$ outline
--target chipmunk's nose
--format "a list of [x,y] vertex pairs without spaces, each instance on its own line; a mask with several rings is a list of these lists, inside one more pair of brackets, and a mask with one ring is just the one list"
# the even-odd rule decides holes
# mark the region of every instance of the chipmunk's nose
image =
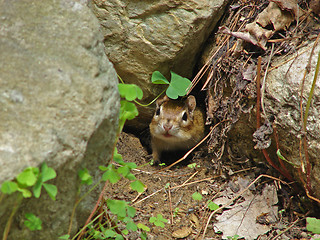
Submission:
[[163,127],[165,131],[170,131],[168,130],[172,129],[172,124],[168,122],[164,124],[163,123]]

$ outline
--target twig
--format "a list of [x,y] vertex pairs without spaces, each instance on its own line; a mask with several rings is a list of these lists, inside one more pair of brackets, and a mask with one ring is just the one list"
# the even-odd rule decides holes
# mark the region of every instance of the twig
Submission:
[[137,204],[145,200],[158,193],[159,192],[163,191],[165,189],[162,188],[153,193],[142,199],[137,202],[132,204],[133,205]]
[[[172,187],[170,188],[173,189],[180,188],[186,186],[201,182],[206,181],[212,180],[217,177],[212,177],[208,178],[199,180],[189,183],[184,183],[180,185]],[[146,197],[142,199],[137,202],[132,204],[133,205],[135,205],[141,202],[142,202],[147,199],[160,192],[164,190],[162,187],[161,189],[160,189]]]
[[171,193],[171,189],[169,185],[168,191],[169,205],[171,217],[171,225],[173,225],[173,215],[172,204]]
[[301,218],[303,219],[299,219],[299,218],[296,220],[288,227],[284,230],[282,231],[274,237],[270,240],[275,240],[283,234],[291,229],[294,225],[300,221],[304,220],[306,217]]

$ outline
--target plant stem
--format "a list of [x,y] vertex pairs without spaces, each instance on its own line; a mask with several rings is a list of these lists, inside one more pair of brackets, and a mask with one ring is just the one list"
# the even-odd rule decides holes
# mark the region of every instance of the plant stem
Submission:
[[14,216],[17,211],[18,210],[23,198],[22,194],[19,193],[18,196],[17,200],[16,200],[13,208],[10,215],[5,227],[3,235],[3,238],[1,239],[5,240],[7,239],[10,229],[13,219]]

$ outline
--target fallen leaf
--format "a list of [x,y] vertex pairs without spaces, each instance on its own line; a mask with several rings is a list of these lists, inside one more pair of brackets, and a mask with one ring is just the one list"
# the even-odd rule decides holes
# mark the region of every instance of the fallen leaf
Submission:
[[[233,236],[237,235],[246,239],[256,239],[260,235],[265,233],[272,229],[271,224],[267,225],[263,225],[256,222],[257,217],[263,214],[268,215],[270,223],[273,223],[277,221],[278,207],[274,205],[278,202],[276,189],[274,185],[266,185],[263,190],[261,195],[255,195],[249,190],[245,192],[242,196],[243,201],[239,201],[232,205],[230,209],[224,210],[222,214],[217,216],[216,218],[218,222],[214,224],[215,231],[223,232],[222,238],[225,239],[229,236]],[[233,196],[228,196],[229,198]]]
[[299,13],[301,13],[301,9],[299,8],[298,1],[296,0],[269,0],[276,3],[282,10],[289,11],[295,16],[298,16]]
[[262,11],[258,16],[256,22],[265,28],[266,27],[272,24],[274,31],[278,31],[286,28],[290,26],[290,25],[294,20],[294,16],[290,12],[285,10],[281,10],[281,9],[277,3],[271,2],[270,2],[267,8]]
[[192,233],[192,229],[189,227],[183,227],[177,230],[172,233],[172,236],[176,238],[184,238],[188,236]]

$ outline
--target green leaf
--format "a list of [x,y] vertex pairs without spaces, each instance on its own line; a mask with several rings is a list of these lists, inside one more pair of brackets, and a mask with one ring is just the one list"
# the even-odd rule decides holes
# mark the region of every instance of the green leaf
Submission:
[[196,192],[192,194],[192,198],[197,201],[203,200],[202,199],[202,195],[200,193]]
[[11,194],[17,191],[18,191],[18,186],[16,182],[8,181],[6,181],[2,183],[1,188],[1,192],[5,194]]
[[126,176],[127,179],[132,181],[136,179],[135,175],[131,173],[130,173],[127,175]]
[[36,183],[33,187],[33,193],[36,198],[39,198],[41,194],[41,190],[43,182],[42,183],[41,178],[38,178],[37,182]]
[[35,216],[35,215],[31,213],[27,213],[26,212],[25,217],[27,220],[24,221],[24,225],[30,229],[32,231],[37,230],[41,230],[42,228],[42,223],[41,219]]
[[121,233],[125,235],[129,234],[129,231],[127,229],[125,229],[120,232],[123,232]]
[[122,166],[117,169],[117,171],[118,173],[123,175],[123,177],[126,177],[130,172],[130,168],[129,167],[125,165],[126,166]]
[[109,180],[111,184],[112,183],[113,184],[117,182],[121,179],[121,177],[116,171],[114,167],[115,166],[109,165],[108,168],[108,170],[103,174],[102,179],[105,181]]
[[117,233],[111,229],[107,229],[107,230],[103,232],[105,237],[107,238],[111,238],[115,237],[115,236]]
[[127,212],[129,217],[133,218],[134,217],[136,213],[136,209],[135,208],[128,205],[127,206]]
[[41,170],[42,182],[46,182],[47,181],[55,178],[56,177],[56,173],[54,169],[47,166],[48,165],[44,162],[41,167]]
[[57,239],[68,240],[69,240],[70,236],[69,234],[66,234],[61,236]]
[[208,208],[213,211],[217,210],[219,207],[220,206],[211,201],[209,201],[208,204]]
[[187,93],[191,83],[190,79],[184,78],[172,72],[171,73],[171,81],[169,86],[167,90],[166,89],[166,94],[169,98],[173,99],[177,99],[180,96],[185,96]]
[[32,197],[32,194],[28,189],[24,188],[18,188],[18,191],[21,192],[24,198],[28,198]]
[[37,176],[36,176],[32,167],[29,167],[27,168],[17,176],[17,182],[23,186],[27,186],[28,187],[32,186],[36,183],[37,179]]
[[307,225],[306,227],[308,231],[310,231],[315,234],[320,234],[320,219],[318,219],[311,217],[307,217],[306,220]]
[[154,71],[151,78],[151,82],[155,84],[169,84],[169,82],[159,71],[155,71],[155,73]]
[[117,234],[115,238],[115,240],[124,240],[123,236],[119,234]]
[[119,92],[121,97],[126,99],[128,101],[132,101],[136,99],[137,98],[141,100],[143,96],[143,92],[141,89],[141,88],[134,84],[125,84],[119,83],[118,86]]
[[81,181],[81,184],[85,184],[90,185],[93,183],[92,177],[89,172],[87,168],[83,168],[85,169],[82,169],[78,171],[78,175]]
[[136,191],[140,193],[141,193],[145,190],[145,186],[141,181],[137,180],[135,181],[130,183],[131,188]]
[[139,223],[138,222],[137,227],[143,230],[144,231],[145,231],[149,232],[150,230],[150,228],[145,225],[141,223]]
[[163,224],[168,222],[168,221],[166,218],[165,220],[161,214],[157,214],[157,217],[150,217],[149,221],[150,223],[154,223],[154,225],[159,226],[163,228],[164,228],[165,225]]
[[103,171],[107,171],[109,168],[106,166],[101,165],[100,164],[99,169]]
[[140,234],[140,238],[143,240],[147,240],[147,234],[145,232],[141,232]]
[[137,229],[138,229],[136,224],[132,221],[130,221],[126,224],[126,228],[129,230],[133,231],[137,231]]
[[125,100],[121,100],[120,103],[121,104],[120,109],[120,119],[125,120],[131,120],[135,118],[139,114],[137,109],[134,103],[129,102]]
[[57,192],[57,188],[56,186],[52,184],[44,183],[43,186],[47,192],[51,199],[55,200],[55,196],[56,197],[58,190]]
[[127,166],[131,169],[136,169],[137,167],[137,165],[133,162],[125,162],[126,167]]
[[116,147],[115,147],[114,151],[113,160],[119,164],[123,165],[124,163],[123,159],[121,154],[119,154]]
[[193,164],[188,164],[187,167],[191,168],[191,169],[196,167],[197,164],[195,163],[191,163]]
[[125,201],[117,200],[107,199],[107,205],[111,212],[116,215],[121,217],[125,217],[126,216],[126,212],[127,204]]

